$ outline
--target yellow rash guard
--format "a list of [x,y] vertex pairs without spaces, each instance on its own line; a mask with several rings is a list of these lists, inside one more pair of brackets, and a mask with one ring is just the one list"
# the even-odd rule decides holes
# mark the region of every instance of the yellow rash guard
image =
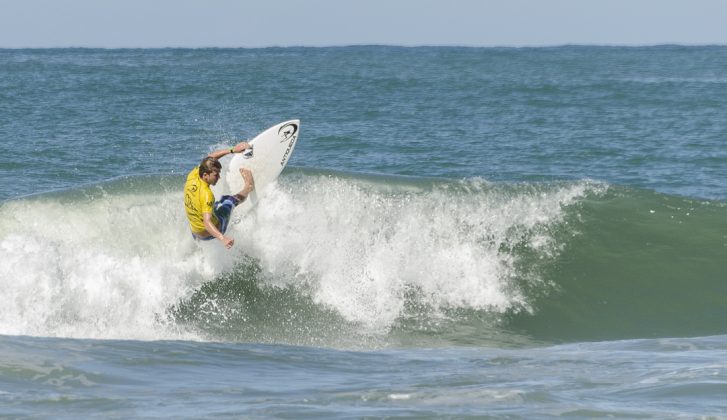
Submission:
[[212,223],[219,227],[219,222],[214,213],[214,207],[215,197],[208,184],[199,177],[199,167],[196,167],[188,174],[184,188],[184,200],[186,213],[193,233],[200,233],[206,230],[203,221],[203,213],[210,213]]

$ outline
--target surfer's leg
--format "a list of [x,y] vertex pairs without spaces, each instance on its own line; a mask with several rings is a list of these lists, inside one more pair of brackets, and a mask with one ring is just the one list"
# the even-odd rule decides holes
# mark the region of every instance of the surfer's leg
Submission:
[[241,202],[245,200],[249,194],[254,188],[254,181],[251,170],[247,168],[240,168],[241,175],[245,182],[245,185],[242,190],[234,196]]
[[224,234],[226,231],[231,217],[231,213],[234,208],[241,202],[236,196],[223,195],[220,200],[215,203],[214,209],[214,213],[220,224],[219,228],[220,232]]

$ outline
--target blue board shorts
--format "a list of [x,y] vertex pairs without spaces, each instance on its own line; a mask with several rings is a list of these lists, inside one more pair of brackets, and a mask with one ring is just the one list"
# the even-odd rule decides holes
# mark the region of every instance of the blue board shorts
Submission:
[[[224,234],[228,227],[231,217],[232,210],[241,202],[237,197],[229,195],[225,195],[215,202],[213,212],[219,223],[218,229]],[[193,233],[193,238],[201,240],[209,240],[216,239],[212,236],[202,238]]]

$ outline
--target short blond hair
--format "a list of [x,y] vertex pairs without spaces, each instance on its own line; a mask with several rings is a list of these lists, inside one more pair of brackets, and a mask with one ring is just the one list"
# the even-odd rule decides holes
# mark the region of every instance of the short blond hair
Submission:
[[215,172],[219,172],[221,169],[221,164],[218,159],[213,157],[207,156],[201,162],[199,166],[199,176],[201,177],[205,174]]

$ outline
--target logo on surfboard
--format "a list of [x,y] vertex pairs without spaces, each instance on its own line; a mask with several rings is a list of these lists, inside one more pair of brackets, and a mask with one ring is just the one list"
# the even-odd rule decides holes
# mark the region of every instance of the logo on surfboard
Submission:
[[279,129],[278,133],[281,138],[280,144],[286,141],[289,142],[280,163],[281,167],[285,165],[296,142],[298,129],[299,129],[298,124],[290,122],[284,125]]
[[280,141],[281,143],[289,140],[295,136],[298,130],[298,125],[294,123],[288,123],[280,128],[278,132],[279,136],[281,139]]

